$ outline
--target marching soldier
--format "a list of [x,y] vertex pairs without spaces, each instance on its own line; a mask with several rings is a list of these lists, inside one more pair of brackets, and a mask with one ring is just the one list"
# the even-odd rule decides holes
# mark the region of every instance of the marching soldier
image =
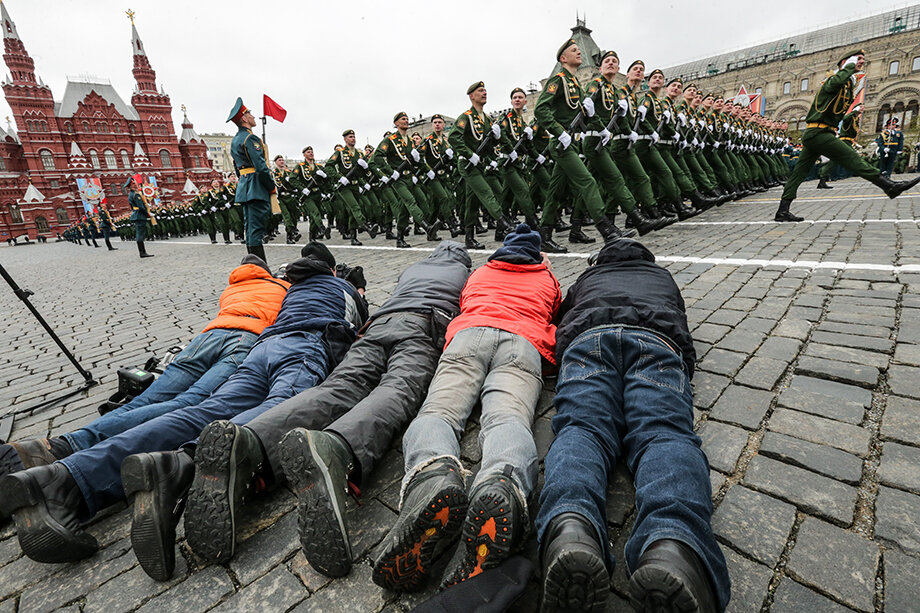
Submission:
[[117,250],[117,248],[113,247],[110,240],[111,233],[115,232],[115,228],[113,220],[108,210],[100,203],[98,207],[98,224],[97,224],[101,231],[108,250]]
[[299,195],[287,181],[288,172],[283,155],[278,154],[273,159],[272,175],[277,188],[280,207],[286,234],[286,244],[296,244],[301,237],[297,227],[300,216],[298,197]]
[[451,187],[444,184],[449,178],[452,167],[453,150],[449,147],[447,139],[444,135],[445,122],[440,114],[434,114],[432,118],[433,132],[425,137],[418,148],[421,155],[425,174],[423,180],[432,196],[432,201],[440,204],[439,217],[448,224],[452,237],[458,236],[462,231],[454,214],[455,202]]
[[376,232],[372,226],[367,223],[359,198],[368,180],[368,173],[369,165],[360,149],[355,148],[355,130],[348,129],[342,133],[346,146],[338,146],[326,162],[325,169],[328,173],[331,181],[338,184],[335,188],[335,200],[339,203],[339,207],[347,216],[347,233],[352,245],[358,246],[362,245],[357,236],[358,229],[367,231],[371,238],[376,237]]
[[270,199],[276,188],[265,159],[264,142],[250,130],[257,124],[249,109],[244,106],[241,98],[238,98],[227,120],[237,125],[238,131],[230,145],[236,174],[240,177],[234,200],[242,205],[246,246],[248,252],[257,256],[266,261],[263,241],[271,212]]

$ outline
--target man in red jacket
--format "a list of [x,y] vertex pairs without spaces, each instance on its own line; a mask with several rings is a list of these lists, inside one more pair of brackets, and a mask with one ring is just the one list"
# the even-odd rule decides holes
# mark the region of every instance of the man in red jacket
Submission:
[[[434,559],[463,533],[463,550],[445,576],[444,586],[459,583],[501,563],[521,545],[528,524],[527,499],[533,491],[538,472],[538,459],[532,432],[533,415],[542,386],[543,364],[555,365],[555,317],[561,301],[560,286],[541,250],[541,235],[523,223],[504,239],[504,245],[490,256],[488,263],[471,274],[460,296],[461,313],[448,326],[445,347],[424,403],[403,438],[406,473],[403,481],[400,516],[382,544],[374,564],[373,579],[379,585],[397,591],[411,591],[423,587]],[[481,425],[482,463],[467,496],[458,440],[478,399],[482,405]]]

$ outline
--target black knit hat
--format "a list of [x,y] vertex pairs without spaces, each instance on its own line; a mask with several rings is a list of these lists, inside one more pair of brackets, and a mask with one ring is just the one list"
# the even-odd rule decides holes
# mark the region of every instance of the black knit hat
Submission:
[[317,241],[311,241],[302,248],[301,252],[301,256],[325,263],[331,268],[335,268],[336,264],[336,260],[324,243]]

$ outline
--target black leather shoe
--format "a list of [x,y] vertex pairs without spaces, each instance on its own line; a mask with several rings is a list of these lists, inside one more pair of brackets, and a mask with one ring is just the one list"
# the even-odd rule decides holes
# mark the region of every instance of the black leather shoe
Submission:
[[774,221],[779,222],[799,222],[804,221],[804,218],[796,216],[790,212],[791,200],[781,200],[774,218]]
[[816,187],[818,189],[832,189],[833,187],[827,184],[827,180],[823,178],[821,178],[818,183]]
[[25,554],[33,560],[45,563],[73,562],[92,556],[99,548],[95,538],[82,529],[79,514],[85,503],[82,493],[68,469],[61,462],[40,466],[5,476],[0,482],[0,491],[4,492],[0,500],[0,509],[4,515],[12,515],[16,525],[19,544]]
[[194,475],[194,460],[185,450],[137,454],[129,456],[122,462],[121,469],[122,484],[129,503],[133,503],[133,515],[131,529],[131,541],[134,552],[143,570],[154,580],[166,581],[172,577],[175,567],[176,528],[185,506],[185,500]]
[[609,587],[609,575],[606,569],[603,551],[598,542],[596,530],[588,519],[577,513],[567,512],[552,519],[546,531],[542,548],[543,580],[542,613],[562,613],[572,611],[599,613],[603,611]]
[[630,578],[629,591],[630,602],[637,611],[671,612],[678,613],[716,613],[716,605],[712,587],[707,573],[701,561],[689,546],[676,540],[662,539],[651,544],[640,558],[636,569]]

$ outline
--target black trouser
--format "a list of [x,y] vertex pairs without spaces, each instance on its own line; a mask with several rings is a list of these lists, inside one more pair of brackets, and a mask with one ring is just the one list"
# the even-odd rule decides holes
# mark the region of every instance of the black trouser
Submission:
[[320,385],[305,391],[277,405],[246,425],[261,439],[275,477],[279,479],[283,476],[278,445],[283,436],[292,429],[300,427],[335,432],[348,442],[356,460],[356,478],[365,478],[389,448],[393,440],[417,414],[435,370],[441,351],[435,346],[430,317],[406,311],[384,315],[374,320],[363,336],[351,346],[344,359]]

